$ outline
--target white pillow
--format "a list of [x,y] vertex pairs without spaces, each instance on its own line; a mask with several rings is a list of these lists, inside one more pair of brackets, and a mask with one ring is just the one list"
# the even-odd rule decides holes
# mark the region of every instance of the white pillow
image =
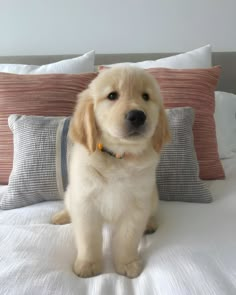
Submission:
[[134,63],[119,63],[107,65],[108,66],[118,66],[126,64],[127,65],[134,65],[138,67],[146,69],[151,68],[161,67],[168,68],[182,69],[195,68],[208,68],[212,66],[211,53],[211,48],[210,44],[205,46],[197,49],[184,53],[173,56],[160,59],[156,60],[151,60]]
[[39,66],[33,65],[11,64],[0,64],[0,72],[14,73],[17,74],[44,74],[59,73],[74,74],[88,72],[94,72],[95,51],[90,51],[81,56],[75,58],[64,60],[57,62],[49,64]]
[[215,94],[215,113],[216,133],[220,158],[229,158],[234,155],[231,153],[236,150],[236,95],[231,93],[216,91]]

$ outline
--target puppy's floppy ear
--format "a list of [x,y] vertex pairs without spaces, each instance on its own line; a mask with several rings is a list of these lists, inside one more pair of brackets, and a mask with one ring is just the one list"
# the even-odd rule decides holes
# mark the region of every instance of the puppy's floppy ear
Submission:
[[159,153],[162,148],[164,144],[170,141],[171,137],[168,121],[168,119],[164,108],[162,104],[161,103],[159,114],[159,118],[157,126],[152,139],[154,149]]
[[93,100],[90,94],[90,90],[88,89],[78,95],[78,99],[76,107],[70,124],[69,135],[73,142],[78,142],[86,147],[90,152],[94,152],[96,150],[96,146],[98,138],[98,132],[95,119],[94,108]]

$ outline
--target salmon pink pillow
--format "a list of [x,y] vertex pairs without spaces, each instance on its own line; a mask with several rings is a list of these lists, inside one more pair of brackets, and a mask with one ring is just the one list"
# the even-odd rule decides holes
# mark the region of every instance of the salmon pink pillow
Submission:
[[205,180],[216,179],[222,179],[225,177],[223,168],[219,157],[217,144],[215,122],[214,120],[215,104],[214,92],[216,88],[220,74],[221,68],[217,66],[206,69],[174,69],[158,68],[148,69],[147,71],[153,75],[159,83],[165,106],[167,108],[185,107],[187,106],[192,107],[195,111],[195,121],[193,127],[194,140],[197,157],[200,168],[200,178]]
[[57,74],[35,75],[21,75],[4,73],[0,73],[0,184],[7,184],[12,167],[13,157],[13,138],[12,133],[8,126],[8,116],[12,114],[51,116],[68,116],[72,114],[75,104],[77,94],[87,88],[88,84],[96,77],[97,73],[67,74]]

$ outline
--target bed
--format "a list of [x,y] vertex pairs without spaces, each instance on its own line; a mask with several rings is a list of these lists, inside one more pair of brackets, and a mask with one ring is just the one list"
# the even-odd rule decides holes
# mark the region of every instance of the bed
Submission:
[[[104,252],[105,268],[103,274],[92,278],[82,279],[76,276],[71,270],[76,252],[72,234],[71,225],[56,226],[51,224],[50,219],[53,214],[63,207],[63,201],[48,201],[21,208],[9,210],[0,210],[0,293],[12,295],[19,294],[29,295],[36,294],[65,294],[139,294],[184,295],[195,294],[234,295],[236,291],[236,239],[235,235],[236,217],[235,211],[236,205],[236,152],[231,158],[222,160],[226,178],[223,180],[205,181],[213,196],[213,202],[208,204],[202,204],[182,202],[171,202],[161,201],[159,213],[159,228],[155,234],[144,236],[140,245],[140,251],[145,263],[143,273],[137,278],[132,280],[116,274],[111,262],[110,243],[110,227],[104,227]],[[220,63],[224,69],[222,78],[219,85],[220,90],[236,93],[235,70],[235,53],[213,53],[213,59],[214,65]],[[121,61],[143,60],[148,57],[152,58],[163,57],[163,54],[130,54],[128,55],[97,55],[97,64]],[[59,60],[65,56],[50,57],[1,57],[0,62],[37,63]],[[0,185],[0,198],[7,189],[7,185]]]

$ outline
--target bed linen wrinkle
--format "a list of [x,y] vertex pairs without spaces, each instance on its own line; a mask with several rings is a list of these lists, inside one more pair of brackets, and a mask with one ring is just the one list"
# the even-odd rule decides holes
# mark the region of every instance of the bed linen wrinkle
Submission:
[[[62,201],[44,202],[30,206],[6,211],[0,210],[0,295],[14,295],[18,294],[27,295],[72,295],[76,294],[135,295],[236,295],[236,237],[235,233],[236,219],[236,154],[233,159],[227,159],[223,161],[226,176],[226,180],[206,181],[215,200],[210,204],[203,204],[160,201],[159,228],[155,234],[143,237],[140,246],[140,251],[144,261],[144,270],[138,278],[131,280],[116,274],[112,262],[110,243],[111,228],[105,227],[103,232],[104,242],[103,246],[104,258],[104,274],[88,279],[82,279],[73,274],[72,267],[76,252],[72,233],[71,225],[56,226],[49,223],[52,214],[63,207]],[[6,188],[0,187],[0,194]]]

